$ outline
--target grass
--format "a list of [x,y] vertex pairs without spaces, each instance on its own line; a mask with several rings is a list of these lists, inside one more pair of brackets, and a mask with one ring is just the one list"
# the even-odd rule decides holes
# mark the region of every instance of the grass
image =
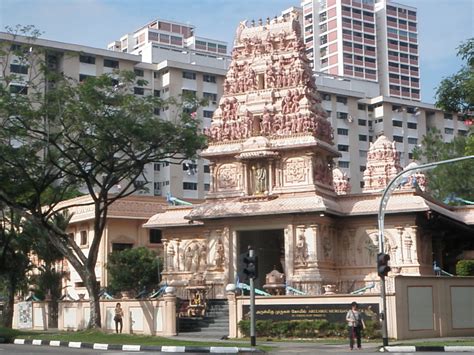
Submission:
[[[92,343],[123,344],[132,345],[178,346],[215,346],[238,347],[249,347],[249,342],[233,342],[235,341],[223,342],[191,341],[155,336],[136,335],[124,334],[106,333],[95,330],[86,330],[74,332],[28,331],[24,331],[0,327],[0,338],[5,338],[11,340],[15,338],[30,339],[69,341]],[[257,346],[261,350],[267,351],[272,349],[272,347],[264,346]]]

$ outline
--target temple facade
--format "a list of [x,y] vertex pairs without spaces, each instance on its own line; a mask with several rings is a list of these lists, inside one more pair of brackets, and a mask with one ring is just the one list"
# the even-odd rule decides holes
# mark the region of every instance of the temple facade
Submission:
[[[389,182],[402,168],[394,143],[382,135],[369,147],[364,193],[350,194],[350,181],[343,172],[332,166],[339,154],[333,145],[332,130],[313,80],[296,16],[291,16],[249,26],[243,21],[237,28],[231,64],[224,82],[224,92],[207,133],[210,142],[202,156],[210,160],[211,185],[204,203],[191,206],[173,206],[153,216],[144,226],[162,231],[165,266],[162,280],[184,292],[191,279],[203,279],[209,290],[208,298],[225,298],[226,284],[244,282],[242,259],[251,244],[259,258],[259,276],[255,285],[261,288],[265,282],[265,275],[276,269],[285,275],[287,285],[306,294],[324,294],[330,284],[331,292],[348,293],[364,288],[369,292],[379,292],[376,268],[376,256],[379,250],[378,240],[377,215],[381,193]],[[394,275],[432,275],[434,229],[430,227],[430,211],[448,214],[448,210],[425,199],[422,192],[427,181],[421,173],[405,183],[390,199],[385,220],[385,252],[389,254]],[[450,218],[464,225],[473,225],[472,213],[454,213]]]

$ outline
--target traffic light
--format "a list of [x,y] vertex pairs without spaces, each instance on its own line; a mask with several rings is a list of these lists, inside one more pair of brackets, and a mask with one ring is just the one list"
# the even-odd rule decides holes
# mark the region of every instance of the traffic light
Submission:
[[390,260],[390,256],[388,254],[382,253],[378,253],[377,256],[377,268],[378,274],[381,278],[385,278],[385,277],[391,269],[389,265],[388,267],[388,261]]
[[246,276],[250,279],[254,279],[258,278],[258,257],[254,255],[250,256],[250,253],[247,253],[247,255],[245,255],[243,260],[245,265],[243,271]]

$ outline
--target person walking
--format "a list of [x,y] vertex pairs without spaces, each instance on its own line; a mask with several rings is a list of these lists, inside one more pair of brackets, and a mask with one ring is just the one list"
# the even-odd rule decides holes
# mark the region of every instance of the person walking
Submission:
[[357,302],[351,302],[351,309],[347,312],[346,319],[348,324],[350,349],[353,350],[354,346],[354,337],[357,342],[357,348],[361,350],[361,333],[365,326],[362,316],[361,312],[359,312]]
[[[122,333],[123,323],[123,311],[120,303],[117,303],[115,309],[115,314],[114,319],[115,323],[116,333]],[[119,329],[119,323],[120,325],[120,332]]]

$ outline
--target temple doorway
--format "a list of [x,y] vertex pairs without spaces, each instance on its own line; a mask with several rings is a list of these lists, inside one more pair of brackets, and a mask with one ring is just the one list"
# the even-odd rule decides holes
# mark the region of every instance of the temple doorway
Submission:
[[258,277],[255,281],[255,287],[263,290],[263,286],[265,283],[265,275],[272,271],[273,269],[277,269],[280,272],[284,272],[284,264],[285,260],[284,255],[284,229],[276,229],[274,230],[264,230],[242,231],[238,232],[238,241],[239,259],[238,272],[240,281],[244,283],[249,283],[243,271],[244,267],[243,258],[247,253],[249,244],[253,247],[258,257]]

